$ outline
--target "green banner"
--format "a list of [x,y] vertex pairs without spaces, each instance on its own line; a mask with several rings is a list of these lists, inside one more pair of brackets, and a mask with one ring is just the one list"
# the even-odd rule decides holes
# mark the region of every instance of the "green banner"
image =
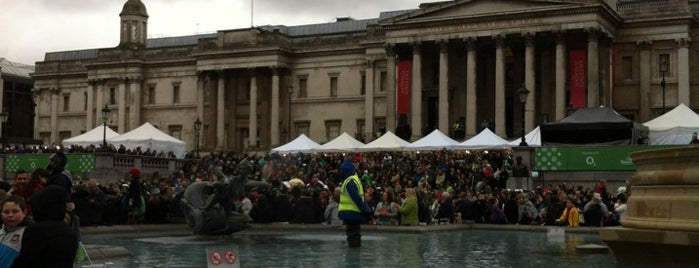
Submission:
[[630,154],[634,152],[641,151],[667,148],[672,146],[611,146],[609,147],[543,147],[535,149],[535,169],[539,171],[635,171],[636,167],[630,158]]
[[[14,173],[18,170],[23,170],[28,172],[32,172],[38,168],[44,168],[48,165],[51,154],[23,154],[21,155],[6,155],[5,166],[5,171]],[[71,172],[82,173],[92,172],[95,164],[95,157],[91,154],[67,154],[67,160],[68,158],[66,169]]]

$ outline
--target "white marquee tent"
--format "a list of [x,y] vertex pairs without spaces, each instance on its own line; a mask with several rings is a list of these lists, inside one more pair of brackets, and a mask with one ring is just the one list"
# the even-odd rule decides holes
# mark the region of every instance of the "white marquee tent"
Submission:
[[62,143],[63,146],[85,146],[94,145],[100,148],[103,142],[104,138],[109,139],[119,136],[119,134],[107,126],[101,125],[80,135],[63,140]]
[[485,129],[475,136],[459,144],[459,148],[468,149],[495,149],[500,148],[509,147],[508,141],[500,137],[489,129],[485,127]]
[[693,132],[699,132],[699,115],[692,110],[687,106],[682,103],[672,110],[654,119],[643,124],[649,128],[649,137],[651,145],[669,145],[676,144],[680,145],[685,144],[689,144]]
[[370,151],[403,151],[406,146],[410,144],[410,143],[400,138],[390,131],[387,131],[385,134],[373,141],[359,148],[359,151],[369,152]]
[[[527,142],[528,146],[541,146],[541,135],[540,128],[538,125],[537,127],[525,135],[525,141]],[[521,137],[516,139],[515,139],[510,142],[509,143],[510,146],[518,146],[521,142]]]
[[355,139],[344,131],[340,136],[318,147],[313,151],[318,152],[352,152],[356,151],[360,148],[365,145],[365,144]]
[[460,146],[458,142],[450,138],[437,129],[436,129],[428,135],[408,145],[405,149],[409,151],[417,151],[424,150],[424,151],[448,149],[456,149]]
[[281,153],[294,153],[301,152],[306,153],[311,152],[315,149],[321,145],[312,140],[304,134],[301,134],[295,139],[288,143],[278,147],[272,149],[272,152]]
[[149,149],[152,151],[160,152],[161,151],[167,153],[171,151],[174,153],[177,158],[184,158],[186,151],[186,143],[163,132],[156,128],[150,123],[147,122],[142,125],[124,134],[107,140],[107,142],[117,147],[123,144],[128,149],[134,149],[140,146],[142,151]]

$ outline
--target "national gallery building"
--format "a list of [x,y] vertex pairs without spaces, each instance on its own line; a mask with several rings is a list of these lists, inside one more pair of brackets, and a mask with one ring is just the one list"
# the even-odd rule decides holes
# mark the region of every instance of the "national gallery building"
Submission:
[[[698,27],[699,0],[457,0],[423,4],[413,10],[387,11],[372,19],[337,18],[336,22],[295,26],[271,25],[240,29],[220,30],[215,33],[163,38],[147,38],[148,16],[145,5],[139,0],[127,0],[120,13],[120,43],[114,47],[47,53],[33,75],[37,106],[35,136],[48,144],[56,143],[105,123],[117,132],[124,133],[148,122],[195,148],[194,121],[203,121],[198,145],[202,151],[241,151],[251,148],[268,149],[285,143],[303,133],[319,143],[327,142],[345,132],[365,142],[373,141],[378,132],[409,126],[412,141],[436,129],[453,136],[460,130],[463,137],[474,136],[486,122],[501,137],[518,138],[523,128],[528,132],[542,123],[560,120],[577,108],[607,106],[638,122],[645,122],[682,103],[699,108],[699,58]],[[523,102],[518,95],[525,90],[529,92]]]

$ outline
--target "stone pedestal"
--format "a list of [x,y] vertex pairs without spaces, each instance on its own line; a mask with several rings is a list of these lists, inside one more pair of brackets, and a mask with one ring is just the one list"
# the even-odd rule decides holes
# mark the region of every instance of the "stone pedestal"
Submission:
[[638,168],[632,179],[632,194],[628,201],[628,209],[620,228],[605,228],[600,231],[600,236],[611,248],[620,264],[661,265],[673,265],[677,267],[686,267],[695,265],[697,261],[695,254],[699,251],[699,164],[699,147],[677,148],[632,153],[631,158]]

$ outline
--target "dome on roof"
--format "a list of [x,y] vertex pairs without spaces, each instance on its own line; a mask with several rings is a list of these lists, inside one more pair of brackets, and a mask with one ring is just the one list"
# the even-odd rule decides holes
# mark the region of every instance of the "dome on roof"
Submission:
[[139,16],[148,17],[148,16],[145,5],[139,0],[129,0],[124,4],[121,14],[120,12],[120,16],[129,15],[135,15]]

